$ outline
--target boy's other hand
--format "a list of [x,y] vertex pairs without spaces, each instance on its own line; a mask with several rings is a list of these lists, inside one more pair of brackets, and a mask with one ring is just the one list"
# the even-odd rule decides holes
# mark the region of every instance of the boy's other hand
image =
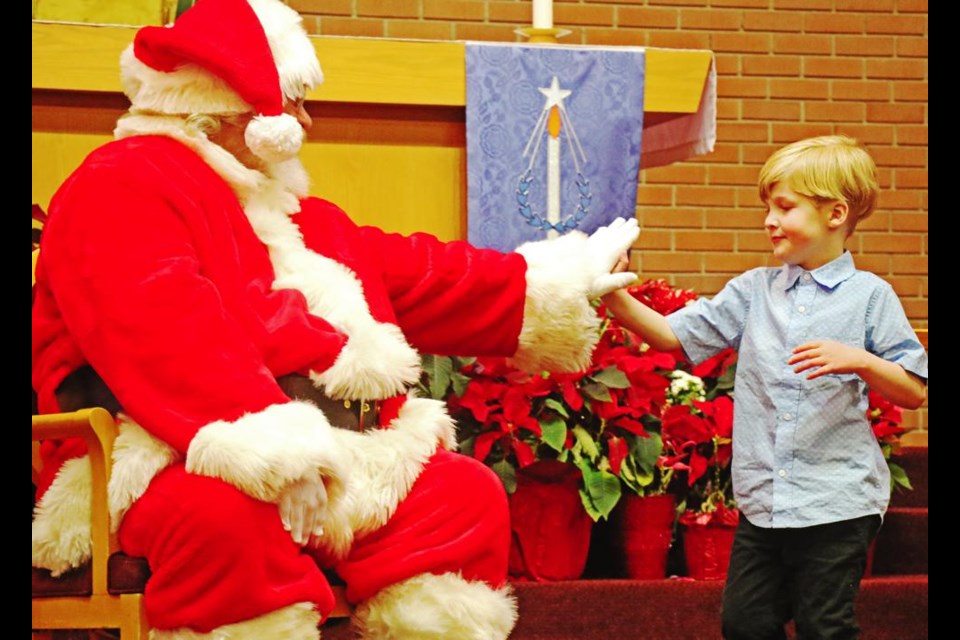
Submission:
[[788,364],[795,365],[794,372],[799,373],[813,369],[805,378],[811,380],[826,374],[858,373],[865,364],[864,356],[868,353],[861,349],[830,340],[819,340],[802,344],[793,350],[793,355],[788,360]]

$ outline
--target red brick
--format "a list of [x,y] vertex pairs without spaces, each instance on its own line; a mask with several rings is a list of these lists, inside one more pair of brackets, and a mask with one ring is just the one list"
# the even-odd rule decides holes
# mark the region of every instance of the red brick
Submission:
[[638,217],[642,230],[652,227],[675,228],[693,228],[702,229],[704,216],[702,208],[652,207],[641,207]]
[[836,0],[836,11],[843,11],[870,12],[876,12],[891,13],[894,8],[894,0]]
[[928,41],[926,37],[898,37],[896,44],[897,56],[902,57],[928,57]]
[[532,7],[531,3],[523,3],[491,0],[487,2],[488,8],[488,17],[491,22],[507,22],[525,25],[532,23]]
[[837,133],[845,134],[853,137],[863,144],[884,144],[889,145],[894,143],[895,128],[885,125],[857,125],[844,123],[843,125],[837,127]]
[[719,292],[730,279],[730,277],[723,275],[712,276],[696,275],[683,275],[674,277],[674,286],[685,289],[691,290],[702,296],[711,296]]
[[766,142],[770,140],[769,124],[760,122],[738,123],[721,122],[717,124],[717,138],[729,142],[735,141],[746,142]]
[[889,190],[879,195],[878,206],[884,209],[909,210],[921,209],[921,191],[904,187],[900,187],[896,190]]
[[770,155],[782,146],[778,144],[766,144],[762,145],[744,144],[741,150],[743,164],[754,164],[761,165],[766,162]]
[[427,19],[437,19],[463,21],[485,21],[485,9],[483,4],[470,0],[421,0],[423,8],[423,17]]
[[655,5],[687,6],[702,7],[706,7],[708,3],[708,0],[649,0],[645,3],[652,6]]
[[455,35],[455,39],[462,40],[471,40],[497,42],[517,42],[521,37],[514,33],[514,27],[505,25],[497,25],[470,23],[454,24]]
[[896,143],[899,145],[920,145],[924,146],[928,145],[928,126],[900,126],[896,128]]
[[302,23],[305,31],[309,35],[317,35],[321,34],[320,22],[321,18],[318,16],[306,14],[301,14],[303,21]]
[[712,36],[712,49],[716,52],[734,52],[757,53],[767,53],[771,51],[771,34],[763,34],[724,33],[717,33]]
[[324,17],[320,21],[318,33],[325,35],[364,37],[385,37],[385,21],[381,19],[341,18]]
[[839,56],[856,56],[860,57],[881,56],[890,57],[894,55],[895,45],[894,40],[888,37],[870,36],[835,36],[835,53]]
[[774,123],[772,126],[772,141],[785,144],[798,140],[811,137],[823,135],[828,135],[833,133],[832,125],[826,124],[798,124]]
[[830,98],[834,100],[877,101],[889,101],[891,97],[891,84],[886,82],[868,81],[838,81],[831,82]]
[[867,122],[888,123],[911,123],[916,124],[923,123],[925,119],[925,105],[871,103],[866,105],[867,117]]
[[878,166],[901,167],[927,167],[927,149],[914,147],[876,147],[868,149]]
[[633,46],[647,46],[647,31],[639,29],[617,28],[606,28],[584,27],[583,32],[585,39],[584,43],[594,45]]
[[413,18],[420,17],[420,2],[412,3],[407,0],[356,0],[357,8],[357,15],[361,17],[371,16],[380,17],[408,17]]
[[[767,253],[771,252],[771,245],[769,237],[766,231],[742,231],[737,234],[737,245],[736,250],[740,252],[750,251]],[[758,212],[758,218],[761,223],[757,225],[758,229],[762,227],[762,210]]]
[[756,166],[715,166],[710,168],[709,177],[709,184],[714,185],[757,185],[759,170]]
[[808,55],[825,54],[831,54],[833,50],[833,36],[813,35],[773,34],[772,52],[779,54],[787,54],[791,53]]
[[885,167],[878,167],[877,169],[878,183],[881,190],[893,189],[893,169]]
[[769,80],[764,79],[720,77],[717,81],[717,93],[719,98],[736,97],[767,97]]
[[896,212],[892,214],[892,227],[894,231],[927,233],[928,229],[928,213],[904,212]]
[[798,80],[794,79],[770,79],[770,96],[774,98],[822,99],[826,99],[829,91],[829,86],[828,81],[803,79]]
[[453,24],[447,22],[429,22],[417,20],[387,20],[386,33],[388,38],[405,38],[439,40],[451,40],[454,36]]
[[701,255],[686,252],[681,253],[645,251],[641,254],[640,259],[641,268],[644,273],[652,271],[662,271],[674,273],[681,272],[692,272],[697,273],[701,271]]
[[773,5],[773,9],[777,11],[785,9],[797,9],[807,11],[826,10],[831,12],[834,8],[834,0],[774,0]]
[[703,166],[691,165],[683,163],[676,163],[663,167],[659,167],[645,170],[643,176],[645,183],[699,184],[706,184],[707,169]]
[[866,111],[864,103],[840,102],[805,102],[804,107],[804,119],[809,122],[863,122]]
[[928,260],[927,256],[893,255],[891,259],[892,272],[899,274],[915,274],[928,275]]
[[927,0],[897,0],[897,9],[898,13],[928,13],[928,4]]
[[288,5],[299,13],[303,14],[330,15],[348,16],[352,15],[353,9],[353,0],[289,0]]
[[705,155],[687,160],[688,163],[714,164],[723,163],[738,163],[740,160],[740,145],[736,144],[726,144],[718,142],[715,146],[713,151]]
[[911,102],[915,101],[924,102],[928,102],[928,85],[927,81],[919,82],[900,81],[894,84],[894,97],[895,101]]
[[617,25],[650,28],[677,28],[679,23],[680,10],[672,9],[653,9],[646,7],[617,7]]
[[709,34],[703,33],[668,31],[651,31],[648,35],[648,46],[653,47],[665,48],[690,49],[709,49],[709,42],[710,38]]
[[898,234],[883,234],[865,233],[860,235],[863,251],[871,253],[910,254],[916,254],[920,252],[922,245],[920,236],[916,235]]
[[907,297],[921,297],[923,279],[917,276],[900,276],[892,275],[884,278],[891,285],[898,296]]
[[716,10],[682,9],[681,14],[681,28],[684,29],[717,31],[722,30],[731,30],[735,31],[740,29],[743,21],[743,12],[734,10]]
[[858,232],[868,231],[889,232],[891,228],[891,215],[888,211],[876,210],[867,218],[859,221],[856,228]]
[[901,300],[904,310],[909,320],[928,319],[928,299],[910,298]]
[[730,189],[717,187],[700,187],[687,186],[676,189],[676,203],[680,205],[727,206],[734,204]]
[[903,79],[924,80],[927,75],[927,61],[910,59],[903,60],[870,59],[866,61],[866,74],[868,78],[887,79]]
[[739,274],[754,268],[771,265],[772,258],[771,254],[748,252],[750,253],[703,253],[704,269],[707,273],[716,273]]
[[845,33],[862,34],[865,30],[865,17],[861,15],[845,14],[830,14],[808,13],[804,15],[803,30],[809,33]]
[[848,58],[837,58],[805,57],[803,61],[803,76],[808,77],[864,78],[864,64],[863,60]]
[[638,189],[637,203],[640,205],[673,205],[673,191],[672,187],[656,186],[644,186]]
[[613,26],[614,20],[614,12],[612,6],[600,6],[568,5],[558,3],[554,4],[554,16],[555,24],[567,26],[572,25],[590,25]]
[[795,121],[800,120],[801,114],[801,103],[798,101],[788,101],[758,100],[744,99],[742,102],[742,117],[746,120],[784,120]]
[[800,32],[803,28],[803,18],[804,14],[799,12],[773,11],[762,12],[758,11],[748,11],[743,14],[743,28],[747,31],[782,32]]
[[710,6],[715,7],[732,7],[755,8],[761,8],[766,9],[769,5],[769,0],[711,0]]
[[795,77],[800,75],[801,63],[799,56],[778,56],[770,55],[762,56],[745,55],[740,58],[744,76],[786,76]]
[[886,276],[891,272],[892,256],[884,254],[882,255],[875,255],[858,253],[854,256],[856,267],[863,270],[868,271],[881,276]]
[[927,32],[927,20],[926,16],[885,15],[887,16],[866,16],[866,32],[870,34],[898,34],[925,35]]
[[757,207],[762,209],[763,205],[760,199],[757,187],[753,185],[751,186],[734,186],[735,198],[735,206],[742,207],[751,210]]
[[715,56],[714,60],[717,76],[740,76],[740,55],[719,53]]
[[654,250],[671,250],[673,242],[673,231],[647,230],[642,231],[637,242],[634,246],[641,251]]
[[[758,198],[754,209],[725,209],[706,209],[706,228],[711,229],[719,228],[730,229],[744,229],[753,230],[761,228],[763,223],[763,208]],[[763,248],[768,248],[769,244]]]

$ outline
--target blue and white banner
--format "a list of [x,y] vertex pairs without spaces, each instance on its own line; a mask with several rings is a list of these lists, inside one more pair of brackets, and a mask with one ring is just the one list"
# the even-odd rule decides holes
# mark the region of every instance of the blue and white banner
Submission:
[[643,121],[645,58],[643,48],[613,47],[534,46],[496,43],[466,43],[466,109],[468,205],[468,239],[473,245],[509,251],[526,241],[537,240],[578,229],[588,234],[618,217],[632,217],[635,213]]

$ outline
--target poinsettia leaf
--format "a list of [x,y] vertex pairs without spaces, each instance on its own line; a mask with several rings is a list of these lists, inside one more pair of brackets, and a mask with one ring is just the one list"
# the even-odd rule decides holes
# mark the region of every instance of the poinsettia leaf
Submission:
[[897,485],[910,490],[914,489],[904,469],[900,465],[888,461],[888,465],[891,475],[891,493]]
[[563,452],[567,434],[567,427],[565,422],[559,418],[552,418],[540,421],[543,442],[558,452]]
[[517,483],[516,476],[516,470],[507,460],[502,460],[491,465],[491,469],[497,473],[501,480],[508,494],[513,494],[516,490]]
[[590,379],[600,382],[608,388],[617,388],[624,389],[632,386],[626,375],[626,374],[615,366],[610,366],[592,375]]
[[450,378],[450,382],[454,392],[458,397],[462,397],[468,384],[473,379],[458,371],[452,371]]
[[583,383],[581,388],[584,393],[591,398],[597,400],[604,402],[611,402],[612,398],[610,394],[609,389],[606,385],[593,381]]
[[515,439],[511,441],[511,445],[515,453],[520,468],[524,468],[532,464],[535,460],[535,456],[533,450],[530,445],[523,441]]
[[545,406],[555,411],[559,414],[565,418],[569,418],[569,413],[564,405],[560,402],[552,398],[547,398],[545,401]]
[[451,374],[453,371],[453,362],[450,357],[425,354],[422,358],[422,369],[428,379],[428,388],[430,395],[433,399],[442,399],[446,396],[450,383]]
[[620,480],[613,474],[608,471],[601,471],[592,468],[585,460],[578,464],[583,477],[583,488],[581,492],[581,498],[584,505],[595,521],[600,517],[606,519],[619,500],[622,492]]
[[580,425],[573,426],[573,432],[577,442],[580,446],[583,453],[588,457],[590,461],[596,461],[600,454],[598,445],[589,432]]
[[632,443],[631,452],[639,470],[651,474],[651,478],[656,465],[657,460],[663,451],[663,443],[660,434],[653,432],[647,432],[650,434],[646,437],[636,437]]
[[477,436],[473,435],[459,442],[458,451],[462,454],[474,457],[474,449],[475,443]]

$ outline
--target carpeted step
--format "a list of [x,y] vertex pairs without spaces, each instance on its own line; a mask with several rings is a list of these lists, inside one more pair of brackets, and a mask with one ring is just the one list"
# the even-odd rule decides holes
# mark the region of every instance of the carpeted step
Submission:
[[914,490],[906,490],[896,489],[891,496],[891,507],[908,507],[913,508],[928,507],[928,447],[904,447],[891,456],[891,462],[900,465],[907,474]]
[[[514,587],[519,605],[519,620],[509,640],[581,640],[619,638],[642,638],[646,640],[720,640],[720,612],[723,583],[718,581],[695,581],[684,579],[650,581],[610,580],[586,580],[559,582],[516,583]],[[857,609],[862,631],[861,640],[912,640],[928,638],[928,577],[924,576],[870,577],[863,580]],[[346,618],[329,623],[323,627],[322,640],[346,640],[354,638]]]
[[872,572],[874,576],[893,575],[928,574],[929,541],[928,536],[928,510],[924,508],[901,508],[895,507],[889,509],[876,539],[874,547]]

